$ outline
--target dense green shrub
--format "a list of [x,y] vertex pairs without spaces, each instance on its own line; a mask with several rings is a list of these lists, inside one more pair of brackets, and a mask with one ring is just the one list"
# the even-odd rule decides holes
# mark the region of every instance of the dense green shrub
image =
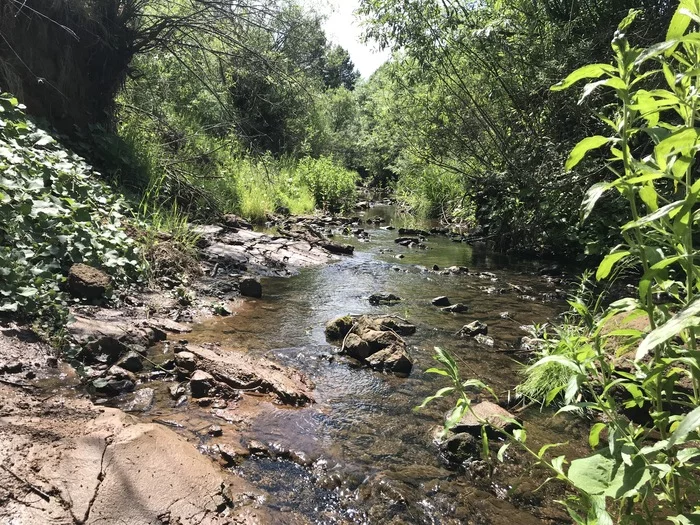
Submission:
[[463,178],[456,172],[431,164],[422,163],[417,159],[405,154],[400,156],[395,169],[399,176],[396,186],[396,196],[398,201],[409,207],[414,213],[423,217],[438,218],[448,222],[474,223],[474,208],[466,191]]
[[358,174],[344,168],[336,163],[329,157],[323,157],[316,159],[307,157],[301,160],[297,167],[297,175],[302,184],[310,190],[314,197],[317,206],[329,211],[335,212],[349,209],[354,203]]
[[247,157],[236,162],[234,179],[240,198],[240,213],[247,218],[256,222],[262,222],[268,213],[273,213],[286,208],[290,213],[297,214],[312,213],[315,207],[315,202],[313,196],[299,181],[295,174],[295,162],[287,158],[275,159],[269,155],[257,161]]
[[129,212],[123,200],[111,194],[82,159],[61,147],[50,135],[38,128],[24,116],[22,105],[12,95],[4,94],[0,96],[0,312],[14,312],[27,317],[47,317],[59,321],[66,301],[60,288],[67,270],[73,263],[83,262],[103,269],[119,283],[138,276],[141,268],[135,242],[124,233],[124,218]]

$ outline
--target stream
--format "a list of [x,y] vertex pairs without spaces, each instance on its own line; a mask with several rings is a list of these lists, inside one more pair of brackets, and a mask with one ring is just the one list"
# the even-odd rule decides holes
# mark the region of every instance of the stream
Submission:
[[[569,521],[554,500],[561,496],[561,488],[548,486],[532,494],[547,473],[528,471],[522,454],[510,450],[503,466],[497,466],[490,477],[488,462],[478,461],[470,468],[447,468],[432,440],[451,402],[445,399],[417,413],[413,409],[426,397],[447,384],[446,378],[424,372],[433,365],[433,347],[447,348],[459,363],[464,378],[476,377],[490,385],[503,401],[512,390],[523,367],[516,356],[523,325],[547,322],[566,309],[560,282],[537,275],[542,262],[511,259],[477,251],[467,244],[436,234],[425,239],[426,250],[395,245],[396,233],[367,223],[368,243],[351,236],[336,236],[337,240],[355,245],[355,254],[325,267],[306,270],[294,277],[262,279],[264,298],[245,301],[233,316],[214,318],[196,326],[187,339],[194,344],[217,343],[302,370],[315,382],[315,404],[306,408],[282,408],[270,405],[241,429],[243,435],[282,450],[293,450],[303,461],[254,456],[233,467],[236,472],[271,495],[267,504],[283,512],[293,510],[318,523],[560,523]],[[348,314],[381,314],[396,314],[417,325],[417,334],[405,338],[415,366],[407,379],[352,366],[325,340],[324,327],[329,320]],[[571,441],[562,453],[576,454],[587,433],[582,424],[532,407],[520,413],[533,444]],[[493,347],[454,335],[465,324],[477,319],[488,324]],[[403,226],[407,218],[396,216],[393,206],[376,206],[363,213],[363,220],[381,216],[383,225]],[[469,313],[446,313],[431,304],[431,298],[442,295],[471,307]],[[404,300],[392,306],[371,306],[367,297],[374,292],[394,293]],[[467,266],[470,274],[445,275],[429,270],[434,267]],[[180,418],[196,417],[192,408],[179,408]],[[411,227],[430,227],[411,220]],[[196,414],[205,425],[208,417]]]

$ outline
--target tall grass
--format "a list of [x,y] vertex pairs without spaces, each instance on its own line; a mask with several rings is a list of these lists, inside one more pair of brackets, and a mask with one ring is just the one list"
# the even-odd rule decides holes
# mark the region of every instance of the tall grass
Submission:
[[475,223],[474,214],[476,210],[468,197],[463,179],[455,172],[433,165],[427,165],[412,158],[408,155],[404,155],[398,162],[397,169],[399,176],[396,186],[396,198],[416,215],[429,218],[438,218],[446,222]]

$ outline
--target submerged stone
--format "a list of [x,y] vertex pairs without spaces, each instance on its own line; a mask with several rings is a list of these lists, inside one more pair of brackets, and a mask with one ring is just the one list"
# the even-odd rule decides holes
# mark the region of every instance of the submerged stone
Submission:
[[399,296],[389,293],[375,293],[370,296],[369,299],[370,304],[375,305],[388,304],[392,304],[398,302],[402,300]]
[[248,297],[258,298],[262,298],[262,287],[260,283],[257,279],[250,277],[244,278],[240,281],[240,291],[241,295]]
[[117,363],[119,367],[126,370],[130,372],[140,372],[143,368],[142,357],[137,352],[131,351]]
[[326,337],[331,341],[341,341],[348,333],[352,327],[355,321],[351,316],[344,316],[328,322],[326,325],[325,330]]
[[201,370],[197,370],[192,375],[190,381],[190,389],[194,398],[199,398],[206,397],[215,383],[213,376],[208,373]]
[[464,313],[469,311],[469,307],[468,306],[461,303],[457,303],[452,305],[442,308],[442,311],[450,313]]

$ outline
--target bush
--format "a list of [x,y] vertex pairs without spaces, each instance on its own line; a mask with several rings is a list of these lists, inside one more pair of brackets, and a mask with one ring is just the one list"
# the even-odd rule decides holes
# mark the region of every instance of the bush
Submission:
[[474,225],[474,208],[466,192],[464,182],[459,174],[434,165],[426,165],[404,156],[397,163],[397,169],[399,177],[396,187],[396,198],[419,216],[431,218],[439,218],[449,222],[460,222]]
[[142,270],[135,242],[123,231],[124,219],[129,211],[123,200],[110,193],[87,164],[79,157],[62,148],[51,136],[27,120],[17,99],[7,94],[1,94],[0,100],[0,220],[0,312],[12,312],[28,318],[44,317],[58,323],[65,313],[65,299],[60,289],[67,270],[73,263],[82,262],[103,269],[119,283],[138,276]]
[[268,213],[273,213],[285,207],[292,214],[312,213],[315,208],[315,199],[308,189],[302,185],[295,173],[295,163],[287,159],[275,159],[268,155],[257,161],[250,158],[240,159],[232,170],[230,181],[235,183],[240,199],[240,206],[236,211],[253,222],[262,222]]
[[[524,381],[516,387],[516,391],[530,400],[546,405],[550,404],[555,398],[564,398],[563,393],[577,375],[575,371],[560,362],[559,358],[570,360],[575,360],[579,354],[586,352],[592,352],[591,342],[584,328],[574,324],[564,324],[545,331],[539,335],[534,329],[532,335],[536,337],[532,342],[538,346],[531,366],[524,369]],[[558,356],[546,360],[549,356]]]
[[359,177],[357,173],[346,169],[338,165],[330,157],[321,157],[317,159],[306,157],[297,164],[296,174],[299,181],[311,191],[317,205],[330,212],[337,212],[349,209],[354,203],[356,192],[356,185]]

